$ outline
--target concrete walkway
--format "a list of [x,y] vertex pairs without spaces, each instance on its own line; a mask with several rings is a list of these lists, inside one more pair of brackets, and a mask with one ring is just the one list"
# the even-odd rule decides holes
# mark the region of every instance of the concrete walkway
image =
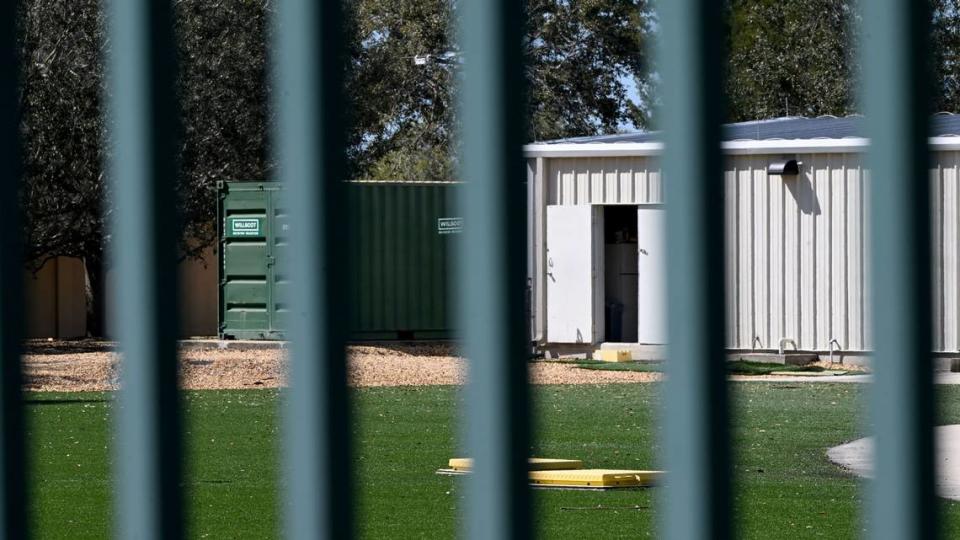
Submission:
[[[936,471],[936,488],[939,496],[960,501],[960,425],[936,426],[935,431],[937,452],[935,461]],[[834,463],[849,470],[859,476],[868,478],[872,477],[872,464],[873,442],[872,437],[867,437],[829,449],[827,453],[829,459]]]
[[[822,376],[818,377],[810,376],[746,376],[736,375],[730,377],[729,380],[741,382],[761,382],[774,383],[783,382],[796,383],[800,382],[807,383],[870,383],[872,379],[871,375],[850,375]],[[960,373],[944,372],[936,372],[934,378],[935,384],[954,385],[960,384]]]

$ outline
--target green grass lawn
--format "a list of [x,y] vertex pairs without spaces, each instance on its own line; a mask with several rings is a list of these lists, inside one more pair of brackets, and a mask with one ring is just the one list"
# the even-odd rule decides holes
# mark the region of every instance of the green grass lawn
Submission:
[[[857,418],[863,385],[734,383],[735,503],[737,535],[749,538],[847,538],[859,535],[860,482],[826,461],[825,448],[858,437],[862,431]],[[463,479],[434,475],[456,451],[457,389],[451,387],[366,389],[356,392],[359,424],[355,433],[358,456],[358,529],[365,538],[452,537],[457,529],[457,507],[462,501]],[[274,536],[278,528],[277,497],[277,390],[187,392],[185,396],[189,457],[187,491],[190,513],[189,536],[199,538],[262,538]],[[100,394],[30,394],[28,406],[33,463],[33,516],[39,538],[103,538],[109,533],[109,395]],[[579,458],[591,467],[653,468],[658,450],[655,420],[659,386],[649,385],[547,386],[535,388],[537,437],[533,455]],[[534,491],[536,526],[546,538],[653,536],[658,501],[654,490],[608,492]],[[940,387],[942,423],[960,423],[960,387]],[[943,502],[946,538],[960,535],[960,503]]]

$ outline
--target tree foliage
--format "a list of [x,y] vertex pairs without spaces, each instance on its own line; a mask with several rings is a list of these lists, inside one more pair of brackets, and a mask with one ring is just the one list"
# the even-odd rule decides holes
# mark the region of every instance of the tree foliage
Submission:
[[180,0],[174,4],[179,54],[179,96],[184,136],[180,158],[181,171],[177,187],[185,230],[181,250],[186,256],[198,256],[217,239],[215,231],[217,182],[230,180],[263,181],[271,170],[268,148],[268,31],[270,2],[266,0],[232,0],[213,2],[206,0]]
[[79,0],[68,2],[34,0],[24,2],[22,22],[21,128],[24,151],[24,177],[22,197],[24,212],[25,247],[27,259],[38,267],[48,258],[60,255],[78,257],[100,257],[102,253],[103,220],[101,202],[104,194],[101,98],[103,82],[102,47],[103,18],[97,1]]
[[[388,179],[449,180],[455,108],[453,90],[456,74],[455,66],[432,63],[414,65],[415,56],[450,52],[455,48],[451,21],[453,6],[449,0],[359,0],[345,4],[350,25],[347,32],[349,56],[346,86],[350,125],[348,159],[350,176]],[[428,166],[434,159],[439,159],[439,167]]]
[[960,0],[931,0],[932,8],[931,46],[932,72],[934,84],[931,103],[933,112],[960,112]]
[[[571,2],[560,0],[530,0],[528,4],[528,17],[526,43],[527,78],[530,89],[529,116],[531,141],[620,131],[621,126],[646,127],[651,115],[650,107],[653,96],[646,92],[651,69],[650,54],[653,14],[647,0],[586,0]],[[630,99],[626,80],[634,80],[640,91],[639,99]]]
[[728,10],[728,42],[729,54],[726,77],[726,90],[728,98],[728,117],[731,122],[786,116],[848,115],[857,111],[856,85],[859,75],[855,54],[856,13],[854,0],[797,0],[786,2],[775,0],[731,0]]
[[[353,119],[350,154],[352,175],[384,179],[450,180],[455,176],[453,135],[456,131],[454,87],[459,70],[457,60],[414,65],[415,56],[431,55],[435,58],[458,50],[451,22],[458,16],[457,3],[450,0],[358,0],[349,4],[353,25],[348,91]],[[524,42],[528,95],[528,141],[611,132],[627,126],[644,127],[649,119],[650,96],[632,97],[628,89],[634,80],[642,81],[639,87],[645,90],[650,67],[647,39],[652,15],[647,0],[530,0],[527,4],[528,21]]]

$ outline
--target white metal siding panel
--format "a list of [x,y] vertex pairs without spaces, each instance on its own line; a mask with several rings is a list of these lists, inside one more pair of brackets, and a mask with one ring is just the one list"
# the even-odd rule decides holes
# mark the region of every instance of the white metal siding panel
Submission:
[[785,182],[767,182],[770,193],[769,215],[771,248],[769,262],[769,292],[770,306],[769,310],[771,321],[769,333],[763,337],[760,347],[769,349],[777,347],[777,340],[785,334],[787,326],[786,308],[787,302],[786,271],[784,266],[786,259],[786,249],[787,225],[783,217],[785,213],[786,187]]
[[[935,164],[935,168],[931,172],[930,212],[931,218],[930,222],[932,231],[931,252],[931,284],[934,291],[943,290],[943,273],[942,269],[944,244],[942,229],[943,220],[942,191],[939,180],[943,173],[941,164]],[[934,294],[932,298],[933,319],[932,338],[932,343],[934,350],[943,350],[945,345],[944,340],[943,310],[944,304],[942,295]]]
[[957,245],[960,240],[960,175],[958,171],[960,156],[956,151],[935,153],[931,176],[933,183],[931,187],[931,223],[933,239],[932,249],[933,303],[933,342],[935,350],[946,352],[955,352],[960,350],[960,280],[960,250]]
[[[655,203],[663,202],[663,194],[661,178],[661,172],[659,168],[651,168],[645,170],[645,176],[647,181],[648,189],[646,202]],[[651,166],[651,162],[647,160],[646,165]]]
[[753,329],[751,337],[751,343],[755,335],[763,345],[769,342],[771,313],[769,292],[770,288],[770,267],[769,184],[766,180],[766,173],[764,169],[764,162],[755,158],[752,165],[752,181],[755,185],[752,205],[753,219],[753,293]]
[[548,204],[553,205],[603,204],[655,204],[663,202],[659,170],[654,157],[600,157],[598,158],[562,158],[545,160],[549,171]]
[[832,268],[830,254],[831,236],[831,214],[830,201],[832,178],[832,171],[843,164],[834,162],[830,167],[817,168],[814,177],[814,188],[815,198],[818,203],[817,211],[820,218],[819,223],[815,224],[815,256],[816,262],[815,269],[816,273],[815,280],[816,286],[815,305],[816,323],[814,329],[815,334],[814,341],[817,349],[827,348],[827,343],[832,336],[831,319],[831,298]]
[[865,350],[869,348],[869,333],[873,327],[865,318],[870,311],[866,308],[869,296],[866,273],[866,265],[870,259],[866,249],[868,237],[867,229],[868,215],[866,211],[870,195],[866,189],[867,178],[859,163],[853,176],[857,180],[850,183],[856,190],[851,192],[848,201],[853,209],[849,217],[851,222],[851,237],[848,242],[851,271],[847,292],[850,297],[849,303],[851,307],[850,336],[851,345],[846,348],[854,350]]
[[816,263],[814,245],[815,231],[819,217],[816,213],[816,206],[817,202],[814,196],[814,184],[817,172],[818,160],[812,155],[812,167],[803,174],[797,176],[797,184],[799,191],[796,195],[798,200],[800,223],[800,288],[801,315],[800,320],[799,339],[798,343],[803,343],[804,348],[817,349],[815,330],[817,316],[814,300],[817,287],[816,278]]
[[726,338],[728,343],[734,343],[738,342],[739,331],[737,314],[739,307],[739,293],[737,285],[737,263],[738,241],[737,184],[734,171],[728,169],[724,174],[724,183],[725,227],[727,239],[725,243],[725,258],[726,300]]

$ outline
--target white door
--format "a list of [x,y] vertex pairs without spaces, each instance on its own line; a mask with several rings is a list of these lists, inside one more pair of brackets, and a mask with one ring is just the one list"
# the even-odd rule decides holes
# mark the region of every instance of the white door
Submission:
[[666,267],[665,217],[663,207],[639,206],[638,214],[638,343],[651,344],[666,344]]
[[547,301],[547,341],[553,343],[595,343],[601,340],[603,335],[603,285],[602,281],[603,271],[599,255],[602,244],[603,225],[600,207],[584,206],[547,206],[546,265]]

